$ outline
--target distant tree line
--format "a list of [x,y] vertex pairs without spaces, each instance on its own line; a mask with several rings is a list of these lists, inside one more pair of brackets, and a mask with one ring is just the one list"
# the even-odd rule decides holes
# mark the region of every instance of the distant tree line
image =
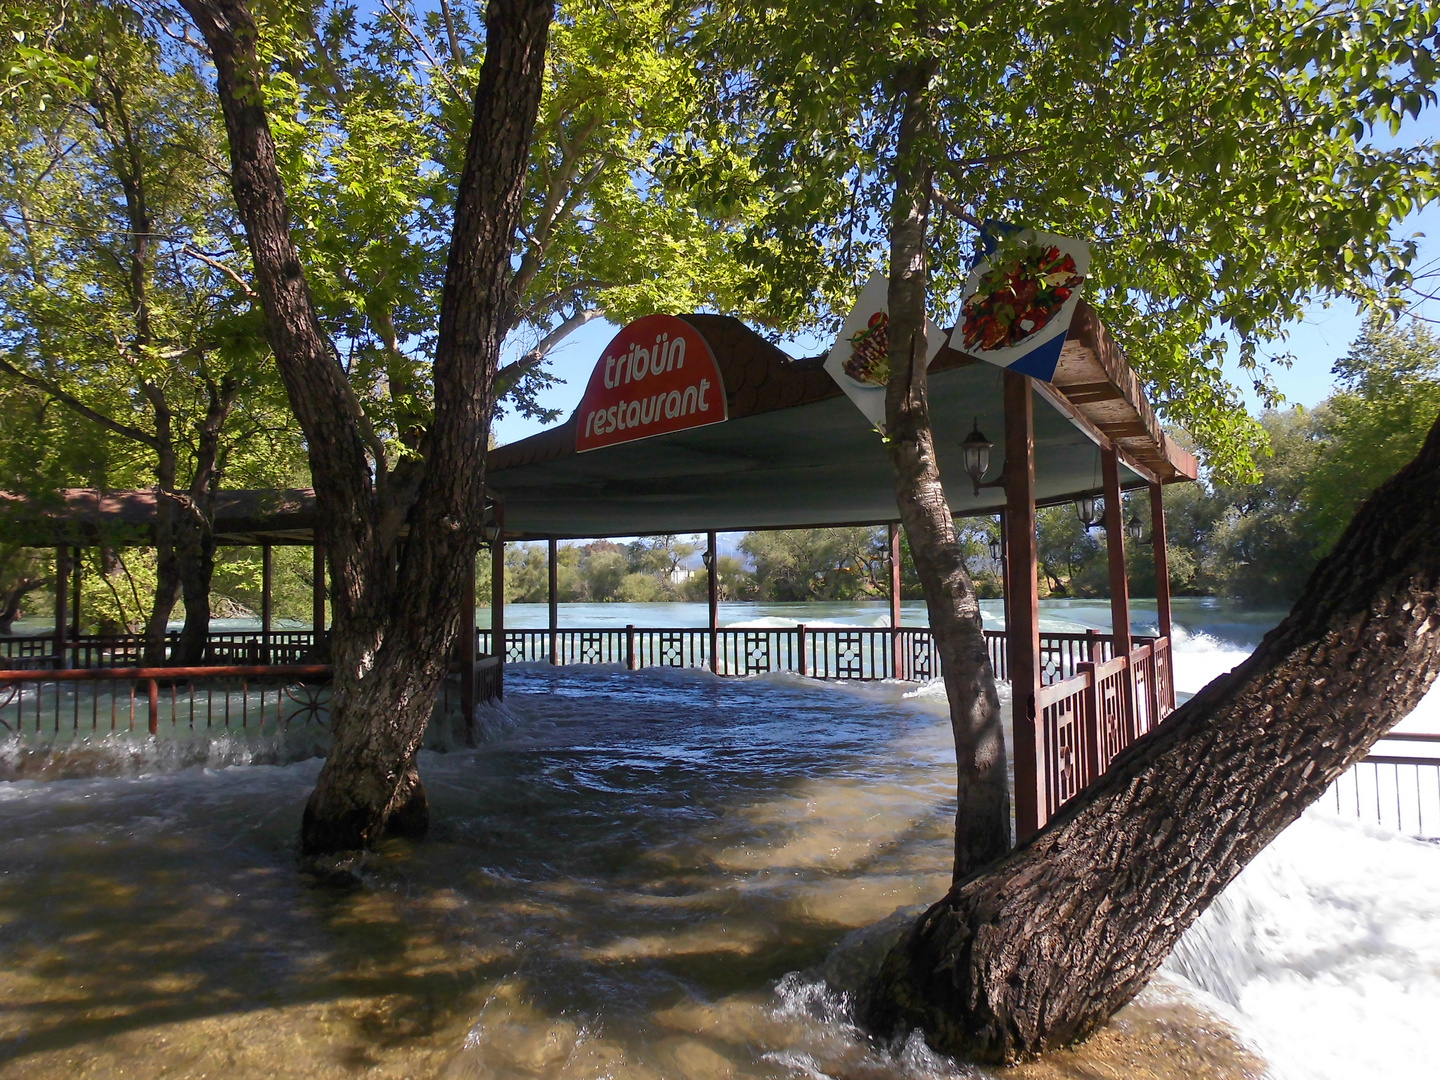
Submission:
[[[1168,487],[1165,492],[1170,580],[1175,594],[1221,596],[1260,606],[1287,604],[1298,596],[1316,562],[1328,552],[1363,499],[1414,456],[1440,407],[1440,341],[1418,320],[1404,327],[1372,320],[1333,369],[1335,391],[1316,408],[1266,412],[1260,421],[1268,437],[1268,450],[1257,458],[1260,474],[1253,482],[1216,483],[1210,480]],[[1042,587],[1052,595],[1084,597],[1109,595],[1103,529],[1087,531],[1070,505],[1046,508],[1038,513]],[[1144,543],[1129,546],[1130,587],[1133,595],[1154,596],[1155,573],[1152,548]],[[1152,535],[1148,498],[1133,498],[1125,510],[1142,521],[1142,541]]]

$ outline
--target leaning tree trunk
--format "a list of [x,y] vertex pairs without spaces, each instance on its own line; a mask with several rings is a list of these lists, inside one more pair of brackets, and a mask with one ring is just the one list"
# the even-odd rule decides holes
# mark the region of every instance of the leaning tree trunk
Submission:
[[[211,49],[232,157],[232,186],[246,230],[270,341],[292,406],[307,439],[320,519],[319,537],[327,543],[332,583],[332,747],[305,811],[301,845],[311,854],[368,847],[389,827],[414,834],[423,831],[429,817],[415,762],[418,748],[446,671],[465,593],[458,585],[471,570],[481,537],[484,469],[494,376],[510,308],[511,260],[533,130],[541,94],[552,0],[492,0],[486,10],[486,46],[455,214],[434,359],[435,419],[424,441],[423,477],[417,487],[385,468],[384,448],[367,437],[367,424],[317,316],[288,227],[289,212],[264,109],[254,23],[243,0],[181,0]],[[398,525],[409,523],[409,536],[397,556]]]
[[928,280],[926,246],[932,170],[922,160],[931,104],[926,87],[930,72],[918,63],[903,80],[906,102],[901,122],[892,217],[888,357],[891,371],[886,394],[886,435],[895,481],[898,508],[927,603],[930,626],[938,650],[948,698],[957,759],[957,803],[953,873],[956,881],[1004,854],[1010,847],[1010,806],[1003,729],[993,673],[983,635],[981,611],[939,475],[929,414],[924,331]]
[[1216,680],[1123,754],[1043,830],[997,865],[955,885],[888,956],[865,1010],[870,1023],[884,1032],[918,1025],[937,1051],[1005,1063],[1088,1037],[1141,989],[1184,932],[1242,868],[1420,701],[1440,667],[1440,425],[1437,421],[1417,458],[1366,501],[1332,552],[1318,565],[1292,612],[1235,671]]

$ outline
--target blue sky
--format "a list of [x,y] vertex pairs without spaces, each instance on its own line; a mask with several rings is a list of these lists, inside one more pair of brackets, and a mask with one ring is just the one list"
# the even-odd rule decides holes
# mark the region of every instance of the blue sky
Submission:
[[[1276,354],[1293,353],[1296,362],[1290,368],[1273,368],[1274,382],[1288,402],[1309,407],[1324,399],[1331,390],[1331,368],[1357,335],[1363,321],[1352,304],[1338,302],[1328,307],[1315,303],[1302,320],[1289,326],[1289,340],[1273,347]],[[552,370],[562,381],[541,396],[541,403],[568,416],[578,404],[591,370],[605,345],[619,328],[599,320],[577,332],[555,352]],[[1440,200],[1406,219],[1396,231],[1397,237],[1421,233],[1419,265],[1440,261]],[[1426,139],[1440,139],[1440,111],[1431,108],[1416,121],[1407,123],[1395,139],[1376,133],[1375,141],[1379,146],[1411,145]],[[545,425],[511,414],[495,425],[496,441],[503,445],[540,431]],[[1228,371],[1231,381],[1243,391],[1248,409],[1258,413],[1260,405],[1248,381],[1234,368]],[[788,348],[794,355],[814,355],[830,348],[831,342],[812,339],[794,343]],[[1440,321],[1440,306],[1432,304],[1420,314]]]

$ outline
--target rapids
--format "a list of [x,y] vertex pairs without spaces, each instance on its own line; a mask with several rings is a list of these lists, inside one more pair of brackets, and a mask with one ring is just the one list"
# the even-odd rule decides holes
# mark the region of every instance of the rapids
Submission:
[[[140,774],[0,784],[0,1077],[380,1077],[718,1080],[723,1077],[891,1080],[991,1075],[932,1055],[919,1040],[876,1046],[848,1022],[848,996],[910,912],[946,888],[954,760],[939,687],[825,684],[783,675],[721,681],[701,671],[511,668],[505,706],[487,710],[481,748],[421,754],[435,825],[425,844],[398,841],[324,876],[300,872],[294,846],[298,818],[320,762],[181,767],[193,761],[138,757]],[[1028,1077],[1417,1077],[1434,1075],[1427,1046],[1440,1002],[1440,848],[1310,812],[1260,856],[1189,933],[1153,985],[1089,1045],[1003,1075]],[[1248,643],[1196,630],[1178,651],[1182,690]]]

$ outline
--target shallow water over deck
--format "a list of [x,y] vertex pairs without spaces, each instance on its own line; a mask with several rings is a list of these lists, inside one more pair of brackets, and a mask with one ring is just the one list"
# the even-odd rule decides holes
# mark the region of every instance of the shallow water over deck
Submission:
[[[843,991],[873,965],[884,938],[864,927],[945,890],[953,812],[953,754],[938,690],[909,694],[898,684],[838,687],[782,676],[723,681],[698,671],[512,670],[506,707],[488,714],[486,743],[476,752],[423,754],[435,826],[425,844],[389,843],[337,880],[299,873],[293,837],[319,762],[0,786],[0,1077],[120,1076],[549,1078],[911,1078],[985,1074],[932,1056],[919,1041],[877,1047],[849,1025]],[[1191,990],[1181,976],[1163,979],[1093,1044],[1009,1075],[1039,1077],[1238,1076],[1279,1075],[1365,1075],[1355,1038],[1314,1071],[1292,1071],[1297,1019],[1283,1007],[1341,969],[1375,987],[1404,984],[1433,1010],[1440,997],[1440,959],[1418,948],[1409,967],[1385,939],[1386,913],[1345,925],[1330,917],[1358,888],[1332,867],[1331,900],[1310,898],[1310,928],[1329,949],[1345,953],[1352,929],[1369,948],[1356,966],[1308,975],[1271,933],[1268,953],[1230,929],[1237,910],[1285,924],[1283,883],[1317,857],[1288,849],[1244,875],[1192,940],[1180,966],[1217,996]],[[1410,865],[1416,890],[1405,931],[1440,942],[1440,851],[1406,841],[1380,842],[1354,828],[1313,819],[1296,828],[1351,837],[1371,879]],[[1405,1076],[1410,1027],[1389,1031],[1367,1017],[1401,1054],[1383,1059]],[[1332,1012],[1346,1003],[1342,987],[1321,997]],[[1378,884],[1354,903],[1384,903]]]

